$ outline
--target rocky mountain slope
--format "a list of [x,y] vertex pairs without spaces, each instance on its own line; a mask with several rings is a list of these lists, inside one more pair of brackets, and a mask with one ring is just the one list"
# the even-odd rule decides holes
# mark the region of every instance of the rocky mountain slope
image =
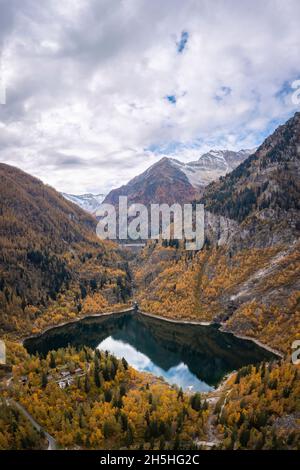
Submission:
[[55,315],[58,322],[79,313],[93,303],[92,298],[97,294],[100,308],[124,300],[127,282],[126,265],[116,247],[109,243],[100,242],[95,235],[96,220],[77,206],[65,200],[60,194],[37,179],[9,165],[1,164],[0,169],[0,303],[0,327],[1,331],[27,330],[41,323],[43,318],[51,324]]
[[256,149],[246,149],[238,151],[222,150],[212,150],[200,156],[200,158],[196,161],[192,161],[186,164],[174,159],[170,160],[184,173],[185,173],[193,187],[201,189],[213,181],[217,180],[220,177],[230,172],[246,159],[250,155],[255,152]]
[[[299,338],[300,324],[299,300],[300,296],[299,189],[299,165],[300,113],[274,132],[254,154],[250,156],[233,171],[207,187],[199,200],[206,205],[204,249],[197,253],[186,251],[182,243],[176,241],[150,242],[132,262],[135,296],[144,310],[166,316],[207,321],[221,321],[226,329],[261,340],[285,352],[290,349],[291,339]],[[98,311],[120,302],[125,302],[131,292],[131,276],[122,250],[109,242],[103,244],[94,236],[95,220],[85,212],[39,181],[10,166],[0,165],[1,205],[0,309],[2,330],[41,327],[48,322],[60,322],[69,316]],[[130,202],[183,202],[197,197],[197,191],[190,183],[186,175],[169,159],[165,158],[123,188],[111,192],[104,201],[116,203],[119,194],[128,195]]]
[[189,181],[188,178],[171,159],[164,157],[140,175],[134,178],[127,184],[111,191],[105,198],[104,203],[109,203],[117,206],[119,200],[119,196],[128,196],[128,203],[139,203],[147,205],[153,203],[164,203],[171,204],[175,201],[179,203],[189,202],[195,198],[198,194],[196,190]]
[[83,209],[88,212],[94,214],[97,210],[103,201],[106,195],[102,194],[93,194],[89,193],[80,195],[75,195],[66,193],[62,193],[65,199],[66,199],[76,204]]
[[117,205],[119,196],[127,196],[130,203],[141,203],[147,205],[151,203],[164,203],[171,204],[175,202],[182,204],[189,202],[196,198],[204,187],[211,182],[230,171],[243,161],[251,154],[252,150],[242,150],[238,152],[224,150],[214,151],[213,150],[201,156],[198,160],[185,164],[176,159],[172,158],[164,157],[145,171],[145,172],[134,178],[127,184],[111,191],[106,197],[104,202]]
[[[255,244],[272,245],[279,243],[280,241],[287,242],[294,240],[299,234],[300,222],[299,214],[300,204],[300,113],[296,113],[285,125],[281,126],[261,145],[257,151],[231,173],[208,186],[202,199],[208,211],[239,221],[243,232],[242,237],[246,237],[249,244],[249,237],[254,237]],[[264,231],[264,226],[267,226],[267,232]]]
[[231,173],[208,186],[201,199],[207,209],[205,226],[206,246],[198,254],[186,252],[181,244],[167,243],[152,243],[145,248],[136,267],[137,296],[144,310],[172,317],[209,321],[222,321],[224,328],[239,334],[253,337],[286,352],[291,350],[292,341],[300,338],[300,253],[299,230],[300,173],[299,169],[300,113],[274,132],[257,151]]

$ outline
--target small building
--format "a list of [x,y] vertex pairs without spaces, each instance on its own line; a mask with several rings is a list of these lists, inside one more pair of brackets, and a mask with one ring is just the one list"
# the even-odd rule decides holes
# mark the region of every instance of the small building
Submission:
[[61,376],[65,378],[69,376],[70,376],[70,372],[68,371],[62,371],[61,374]]
[[23,384],[24,386],[28,381],[28,377],[26,376],[21,376],[19,382]]
[[65,389],[66,387],[66,381],[61,380],[61,381],[58,382],[58,384],[61,389]]

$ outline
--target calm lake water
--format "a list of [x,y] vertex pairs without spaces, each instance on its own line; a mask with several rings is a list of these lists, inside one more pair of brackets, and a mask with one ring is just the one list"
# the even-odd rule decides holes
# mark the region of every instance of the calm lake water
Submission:
[[77,347],[83,345],[108,351],[120,358],[124,356],[128,363],[140,371],[146,371],[162,377],[168,382],[194,391],[208,391],[216,387],[226,374],[245,365],[257,363],[274,358],[273,354],[257,346],[253,342],[236,338],[231,334],[219,332],[217,325],[203,326],[174,323],[152,318],[133,312],[122,314],[117,314],[95,318],[84,319],[74,323],[52,329],[38,337],[29,339],[24,342],[25,348],[31,353],[39,352],[44,355],[49,351],[64,347],[69,344]]

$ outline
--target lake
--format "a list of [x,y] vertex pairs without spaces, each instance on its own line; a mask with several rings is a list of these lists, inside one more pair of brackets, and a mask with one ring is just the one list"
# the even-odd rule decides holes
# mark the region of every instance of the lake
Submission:
[[91,317],[51,329],[41,335],[25,340],[24,345],[28,352],[33,354],[37,352],[44,355],[53,350],[70,345],[78,347],[83,345],[108,351],[120,358],[124,357],[128,363],[138,370],[152,373],[157,376],[162,376],[168,383],[177,385],[186,390],[206,392],[217,387],[226,374],[243,366],[251,364],[255,364],[275,358],[272,353],[258,346],[251,341],[237,338],[232,334],[221,332],[217,325],[204,326],[170,322],[150,317],[134,312],[130,312],[95,317]]

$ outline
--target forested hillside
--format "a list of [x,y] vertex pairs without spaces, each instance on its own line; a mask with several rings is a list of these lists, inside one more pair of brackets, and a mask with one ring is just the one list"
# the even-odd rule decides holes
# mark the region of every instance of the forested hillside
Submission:
[[267,449],[300,449],[300,406],[299,402],[300,384],[300,369],[290,364],[284,362],[280,363],[268,364],[263,363],[259,366],[249,366],[242,369],[237,373],[233,384],[228,387],[226,392],[217,403],[214,410],[215,418],[214,422],[222,436],[222,449],[250,449],[254,450]]
[[[290,351],[292,342],[300,337],[300,259],[299,240],[300,162],[299,148],[300,136],[300,112],[273,133],[257,151],[232,172],[207,188],[201,201],[205,203],[206,211],[214,214],[215,234],[221,226],[225,226],[226,238],[220,230],[218,240],[211,236],[210,226],[205,225],[205,247],[198,253],[188,253],[181,243],[151,243],[142,252],[135,266],[136,294],[143,310],[168,317],[223,322],[224,329],[255,338],[285,352]],[[220,223],[215,224],[219,217]]]
[[[29,356],[21,346],[9,343],[9,361],[14,364],[12,385],[8,393],[13,395],[39,423],[56,439],[58,446],[63,448],[104,449],[187,449],[195,447],[194,440],[204,438],[208,412],[207,405],[198,393],[189,396],[176,387],[171,387],[162,380],[150,374],[137,372],[128,365],[125,359],[119,359],[103,351],[94,351],[86,347],[77,350],[71,347],[51,352],[45,357]],[[59,387],[61,373],[70,373],[73,381],[64,389]],[[21,383],[24,376],[28,378],[27,383]]]
[[37,432],[26,418],[19,412],[17,408],[6,402],[6,400],[0,398],[0,450],[13,450],[42,449],[46,447],[45,438]]
[[[207,394],[185,393],[176,386],[171,386],[150,374],[137,372],[128,365],[125,359],[119,359],[103,351],[94,351],[86,347],[78,349],[71,347],[50,352],[45,356],[31,356],[18,344],[8,343],[8,358],[13,367],[13,376],[10,386],[4,393],[8,402],[12,396],[56,441],[57,448],[70,449],[157,449],[161,450],[194,449],[209,443],[220,449],[299,449],[300,410],[299,405],[299,368],[286,361],[249,365],[232,374],[218,389]],[[13,408],[7,406],[4,401],[0,406],[0,421],[4,427],[0,432],[0,448],[38,448],[45,444],[40,437],[31,427],[29,422]],[[66,387],[61,388],[61,380],[69,381]]]
[[281,126],[269,137],[263,143],[256,152],[226,176],[208,186],[202,199],[207,211],[212,212],[236,220],[241,223],[241,227],[249,243],[249,235],[254,238],[255,244],[269,245],[281,242],[289,242],[299,235],[300,225],[300,149],[300,113],[296,113],[287,123]]
[[116,245],[109,242],[101,242],[95,235],[95,220],[85,212],[72,203],[67,201],[58,193],[35,178],[11,166],[0,164],[0,171],[0,308],[0,329],[3,333],[17,330],[22,332],[47,326],[54,322],[59,322],[72,318],[81,313],[87,313],[107,309],[111,305],[125,303],[130,293],[130,281],[127,270],[127,265]]

